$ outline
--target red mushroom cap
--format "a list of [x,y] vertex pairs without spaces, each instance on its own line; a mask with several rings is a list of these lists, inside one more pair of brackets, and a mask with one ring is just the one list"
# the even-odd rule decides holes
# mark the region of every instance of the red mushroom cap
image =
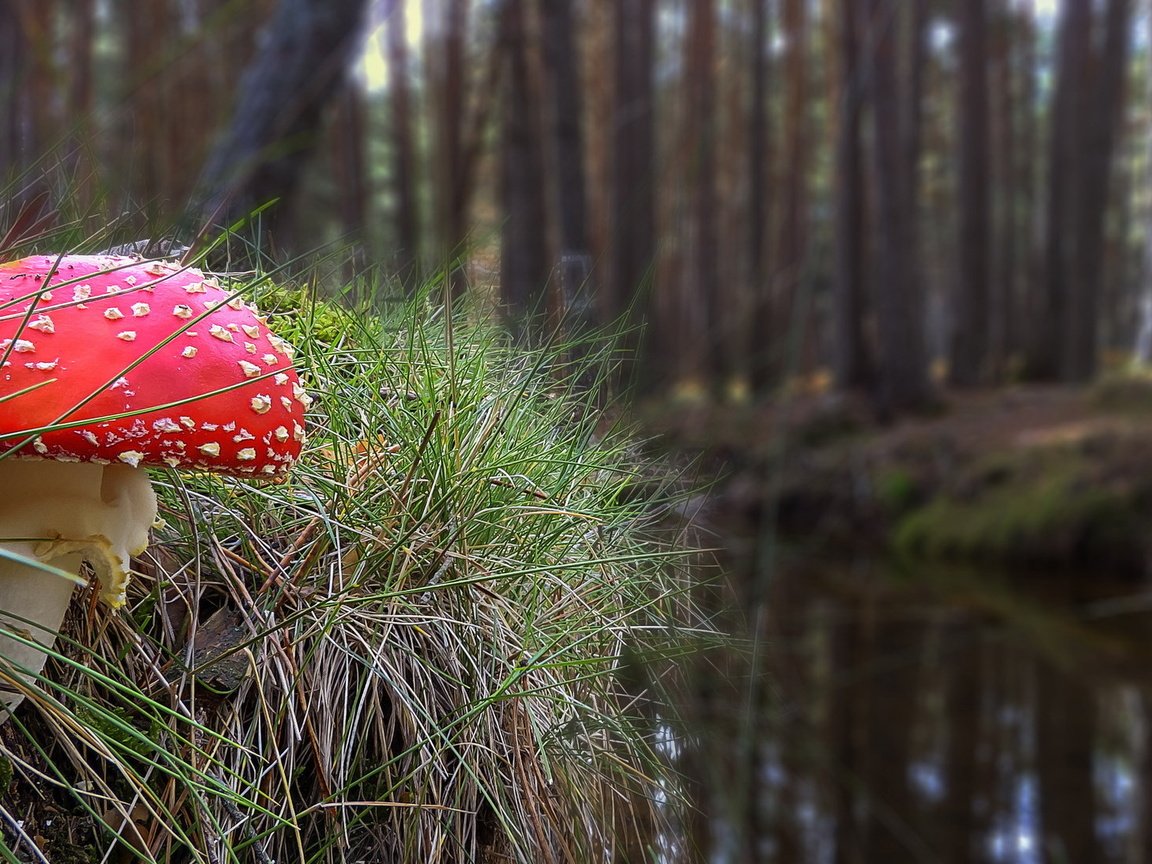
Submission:
[[36,256],[0,265],[0,452],[68,461],[117,462],[270,477],[282,475],[300,454],[308,401],[291,358],[291,349],[271,332],[252,307],[200,271],[171,263],[110,256]]

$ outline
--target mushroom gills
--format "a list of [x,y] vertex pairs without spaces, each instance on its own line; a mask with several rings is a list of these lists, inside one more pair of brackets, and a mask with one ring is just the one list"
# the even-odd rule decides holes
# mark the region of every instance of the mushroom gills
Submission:
[[[156,518],[156,499],[145,470],[120,464],[65,463],[42,459],[0,459],[0,546],[7,554],[0,556],[0,723],[23,699],[22,691],[42,669],[59,630],[84,560],[89,562],[99,580],[102,599],[115,609],[124,603],[131,557],[146,549],[149,530]],[[35,640],[43,649],[3,634],[7,630]],[[75,574],[71,580],[33,562]]]

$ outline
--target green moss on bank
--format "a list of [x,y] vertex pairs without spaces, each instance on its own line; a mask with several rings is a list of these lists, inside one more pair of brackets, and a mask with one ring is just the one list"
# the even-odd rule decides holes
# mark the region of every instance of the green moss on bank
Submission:
[[902,466],[898,466],[882,470],[876,478],[875,483],[876,494],[881,504],[888,512],[897,513],[903,512],[913,505],[918,493],[918,488],[917,480],[911,472]]
[[940,559],[996,561],[1006,563],[1054,564],[1126,562],[1142,558],[1144,528],[1148,520],[1139,486],[1129,478],[1109,477],[1098,461],[1071,447],[1056,447],[1017,453],[998,453],[963,470],[958,480],[894,524],[890,541],[899,554]]
[[1145,369],[1108,374],[1104,376],[1091,387],[1091,398],[1094,405],[1103,410],[1114,413],[1140,415],[1146,416],[1152,413],[1152,371]]

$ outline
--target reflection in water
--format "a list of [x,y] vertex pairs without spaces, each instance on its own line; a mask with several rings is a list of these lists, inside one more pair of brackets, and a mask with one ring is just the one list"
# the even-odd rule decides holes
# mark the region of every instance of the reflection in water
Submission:
[[973,571],[927,569],[904,573],[879,564],[825,566],[776,564],[764,597],[736,592],[712,598],[718,609],[744,608],[748,618],[733,625],[756,635],[757,651],[719,651],[699,660],[690,728],[705,731],[683,754],[683,767],[706,811],[688,830],[689,839],[708,861],[837,864],[897,864],[901,862],[993,862],[1009,864],[1152,861],[1152,746],[1152,604],[1112,602],[1145,589],[1084,574],[985,576]]

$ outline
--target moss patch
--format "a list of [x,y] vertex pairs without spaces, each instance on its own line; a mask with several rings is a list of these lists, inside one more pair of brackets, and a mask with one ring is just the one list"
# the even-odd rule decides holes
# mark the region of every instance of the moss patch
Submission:
[[1115,373],[1104,376],[1091,388],[1091,398],[1094,405],[1106,411],[1119,413],[1152,414],[1152,370],[1139,370],[1121,374]]
[[914,502],[918,494],[918,484],[916,479],[909,470],[901,466],[897,466],[881,470],[875,480],[876,495],[882,505],[888,512],[897,513],[906,511]]
[[1120,563],[1142,558],[1144,526],[1147,522],[1140,487],[1128,478],[1107,476],[1098,463],[1075,448],[1059,447],[1017,453],[999,453],[975,463],[961,473],[954,483],[898,522],[891,537],[896,550],[903,554],[939,558],[1042,564]]
[[353,343],[358,329],[355,325],[356,318],[351,312],[335,302],[316,297],[307,286],[288,286],[266,280],[255,285],[252,290],[252,296],[261,312],[274,322],[275,332],[292,345],[299,345],[314,341],[328,347]]

